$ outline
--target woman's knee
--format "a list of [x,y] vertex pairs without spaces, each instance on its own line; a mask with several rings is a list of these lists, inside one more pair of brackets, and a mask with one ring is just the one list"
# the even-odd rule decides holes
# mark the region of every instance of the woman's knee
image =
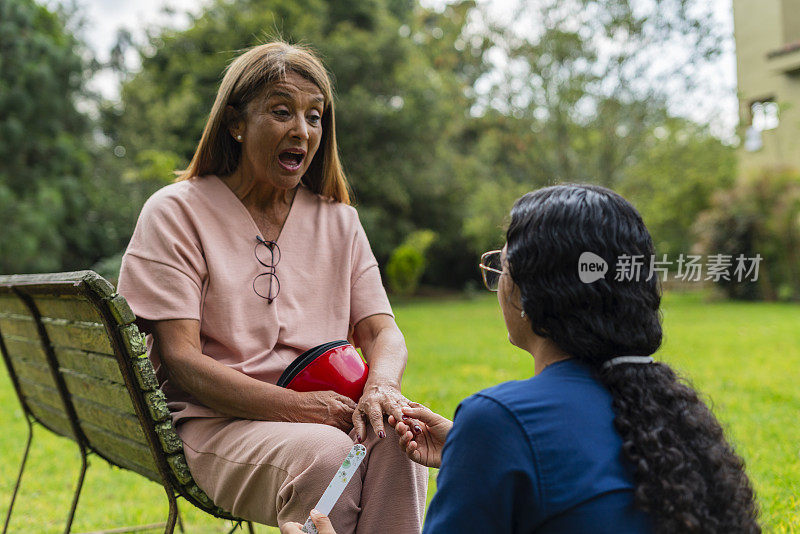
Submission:
[[342,462],[352,448],[354,444],[350,437],[340,430],[330,427],[333,432],[326,432],[325,437],[315,444],[314,457],[314,468],[322,472],[326,473],[327,478],[326,485],[341,466]]
[[[352,440],[344,433],[330,426],[331,431],[323,431],[310,442],[303,454],[308,456],[303,468],[292,477],[290,481],[282,490],[280,496],[286,511],[292,510],[291,516],[304,516],[293,520],[302,522],[319,499],[338,470],[353,445]],[[342,526],[355,524],[359,510],[361,491],[361,477],[356,474],[347,486],[330,515],[335,524]]]

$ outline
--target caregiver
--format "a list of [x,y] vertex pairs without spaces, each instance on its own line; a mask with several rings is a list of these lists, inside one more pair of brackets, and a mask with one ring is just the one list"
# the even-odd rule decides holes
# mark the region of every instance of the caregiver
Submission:
[[[148,352],[159,377],[191,471],[199,486],[221,507],[242,518],[272,525],[304,520],[355,440],[366,444],[369,455],[330,515],[339,532],[420,532],[427,482],[427,469],[410,461],[397,446],[393,427],[384,424],[384,413],[399,417],[406,402],[399,389],[408,354],[381,282],[378,267],[355,209],[349,206],[348,186],[338,157],[331,83],[322,62],[306,48],[273,41],[253,48],[238,56],[227,69],[192,162],[176,181],[155,193],[144,206],[122,264],[119,287],[148,335]],[[351,337],[359,342],[370,369],[364,392],[358,403],[332,391],[298,393],[275,385],[282,372],[299,354],[321,343]]]
[[[436,491],[425,520],[424,533],[563,534],[756,534],[761,532],[754,494],[743,463],[700,394],[674,372],[668,363],[651,358],[662,342],[659,278],[648,271],[654,260],[653,241],[639,213],[629,202],[609,189],[591,185],[557,185],[526,194],[514,204],[504,249],[485,253],[480,264],[488,290],[496,291],[510,342],[531,355],[532,378],[502,383],[466,398],[459,406],[452,422],[420,405],[404,407],[405,421],[395,421],[402,449],[416,461],[440,469]],[[585,252],[613,267],[620,259],[641,256],[644,266],[641,273],[617,278],[612,267],[598,280],[582,280],[579,269]],[[320,534],[335,534],[326,517],[311,513]],[[300,524],[285,523],[283,534],[299,534]]]

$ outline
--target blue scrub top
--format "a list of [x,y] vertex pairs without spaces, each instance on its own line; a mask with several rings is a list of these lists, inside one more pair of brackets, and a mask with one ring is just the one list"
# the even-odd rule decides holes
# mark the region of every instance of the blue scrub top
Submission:
[[573,359],[553,363],[531,379],[500,384],[469,397],[459,405],[443,451],[442,467],[437,478],[437,492],[429,508],[423,533],[538,533],[648,534],[652,532],[650,517],[633,506],[633,468],[622,455],[622,439],[613,427],[612,395],[594,377],[589,367]]

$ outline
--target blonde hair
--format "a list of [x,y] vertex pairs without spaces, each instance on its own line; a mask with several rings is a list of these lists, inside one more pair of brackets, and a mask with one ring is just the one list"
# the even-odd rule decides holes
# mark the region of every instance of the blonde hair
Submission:
[[309,48],[280,41],[275,41],[251,48],[239,56],[227,67],[208,120],[192,160],[184,171],[180,171],[176,182],[206,175],[225,176],[235,171],[241,159],[241,145],[233,139],[228,130],[227,106],[231,106],[240,114],[244,114],[249,103],[262,93],[269,84],[284,79],[287,72],[294,72],[315,84],[324,95],[321,149],[317,152],[302,179],[303,183],[316,193],[346,204],[350,203],[349,187],[339,158],[335,132],[335,120],[332,85],[328,74],[319,58]]

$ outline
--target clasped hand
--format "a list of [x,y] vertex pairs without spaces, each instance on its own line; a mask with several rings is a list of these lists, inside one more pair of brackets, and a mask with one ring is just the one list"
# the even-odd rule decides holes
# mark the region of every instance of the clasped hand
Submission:
[[438,468],[441,464],[441,451],[448,433],[452,426],[452,422],[421,404],[408,401],[395,386],[383,383],[373,383],[366,386],[362,396],[357,404],[347,397],[332,391],[321,391],[301,393],[294,405],[297,416],[289,419],[301,422],[313,422],[333,426],[347,433],[354,428],[356,442],[362,442],[366,436],[367,424],[371,425],[380,439],[385,438],[384,414],[388,414],[388,424],[394,427],[401,447],[410,459],[425,466]]
[[401,394],[399,386],[390,382],[368,381],[357,406],[352,416],[352,422],[356,432],[356,441],[360,443],[365,439],[367,428],[366,424],[369,423],[380,439],[385,438],[384,419],[384,414],[392,416],[397,420],[402,418],[402,408],[409,405],[409,401]]
[[299,393],[297,397],[292,400],[291,407],[292,412],[287,419],[297,422],[311,422],[330,425],[348,433],[355,427],[356,441],[361,442],[365,440],[368,423],[380,438],[385,438],[384,414],[393,416],[394,420],[401,420],[403,415],[402,408],[409,406],[409,402],[400,392],[397,386],[388,382],[372,381],[366,384],[364,391],[358,403],[353,402],[350,398],[332,391],[319,391]]
[[452,427],[453,422],[420,404],[412,402],[407,406],[402,408],[402,414],[399,420],[393,415],[389,417],[389,424],[394,426],[399,439],[400,446],[412,461],[430,467],[441,467],[442,451],[447,435]]
[[348,397],[332,391],[314,391],[299,393],[292,400],[290,407],[291,411],[287,419],[293,422],[310,422],[329,425],[337,428],[347,433],[353,428],[352,418],[356,408],[356,403]]
[[348,433],[355,428],[356,442],[362,442],[366,436],[367,424],[371,425],[379,438],[385,438],[384,414],[388,414],[388,424],[394,427],[401,447],[410,459],[425,466],[438,468],[441,464],[441,452],[447,435],[452,426],[452,422],[419,403],[411,402],[402,395],[397,387],[389,383],[373,382],[367,384],[363,394],[358,403],[353,402],[350,398],[332,391],[321,391],[301,393],[294,405],[297,416],[289,419],[298,421],[313,422],[330,425]]

